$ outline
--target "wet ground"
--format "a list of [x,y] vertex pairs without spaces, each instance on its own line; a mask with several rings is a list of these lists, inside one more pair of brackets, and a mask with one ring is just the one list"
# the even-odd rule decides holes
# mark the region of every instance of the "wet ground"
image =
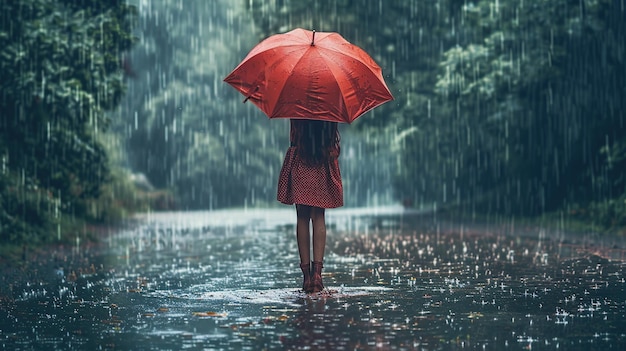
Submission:
[[[293,350],[623,350],[626,345],[626,285],[624,244],[618,240],[607,243],[594,236],[573,236],[510,225],[480,227],[436,222],[435,216],[408,213],[397,207],[355,210],[330,210],[327,215],[329,230],[324,275],[326,290],[323,294],[308,296],[298,291],[301,281],[295,238],[293,210],[240,210],[155,214],[143,216],[134,226],[114,233],[98,248],[74,250],[58,259],[58,266],[48,272],[48,279],[35,279],[13,287],[13,298],[0,300],[0,350],[264,350],[282,349]],[[79,262],[80,269],[69,271],[67,262]]]

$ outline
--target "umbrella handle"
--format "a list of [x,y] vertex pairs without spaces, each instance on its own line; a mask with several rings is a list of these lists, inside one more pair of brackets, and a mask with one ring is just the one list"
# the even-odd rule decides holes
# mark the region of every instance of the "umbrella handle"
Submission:
[[254,90],[255,91],[253,91],[247,95],[247,96],[243,101],[243,103],[245,103],[251,98],[253,94],[257,92],[259,90],[259,86],[257,85]]
[[315,35],[316,31],[314,29],[312,32],[312,37],[311,46],[312,46],[316,45],[314,43]]

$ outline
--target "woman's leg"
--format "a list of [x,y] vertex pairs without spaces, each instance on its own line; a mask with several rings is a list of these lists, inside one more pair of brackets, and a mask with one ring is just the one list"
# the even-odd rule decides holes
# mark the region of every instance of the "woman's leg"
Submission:
[[305,205],[296,205],[297,217],[297,224],[296,228],[298,248],[301,264],[306,264],[310,263],[310,235],[309,226],[311,219],[311,212],[312,207]]
[[302,290],[307,293],[314,291],[311,282],[310,243],[310,235],[309,226],[311,215],[311,207],[303,205],[296,205],[297,217],[297,225],[296,227],[297,241],[300,259],[300,265],[303,275],[303,279]]
[[323,262],[324,255],[326,242],[325,210],[324,208],[312,207],[311,210],[311,214],[310,214],[313,226],[313,261]]
[[324,215],[325,211],[323,208],[312,207],[311,212],[311,218],[313,225],[313,260],[311,270],[312,277],[311,278],[311,292],[315,293],[323,290],[324,287],[321,274],[323,266],[323,261],[326,242],[326,232],[325,219]]

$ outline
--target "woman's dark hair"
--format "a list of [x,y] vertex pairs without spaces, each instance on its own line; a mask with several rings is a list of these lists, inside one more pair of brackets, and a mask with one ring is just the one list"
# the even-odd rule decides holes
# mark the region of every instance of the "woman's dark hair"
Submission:
[[327,161],[331,156],[338,157],[339,153],[339,134],[336,122],[332,122],[312,120],[294,120],[294,125],[298,131],[298,139],[297,143],[298,149],[298,153],[305,163],[314,166],[319,165]]

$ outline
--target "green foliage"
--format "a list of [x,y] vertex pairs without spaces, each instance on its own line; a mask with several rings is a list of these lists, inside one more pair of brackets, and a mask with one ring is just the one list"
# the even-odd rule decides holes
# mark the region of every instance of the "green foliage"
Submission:
[[2,174],[6,186],[1,201],[4,219],[0,234],[11,240],[17,240],[16,236],[25,235],[22,240],[36,241],[58,223],[61,214],[88,218],[92,203],[102,194],[102,185],[110,180],[110,166],[106,151],[98,139],[109,123],[104,112],[118,104],[124,92],[123,76],[120,66],[121,54],[130,47],[133,41],[129,33],[135,10],[123,1],[91,0],[87,1],[20,0],[4,2],[0,5],[0,86],[1,93],[0,106],[0,156],[2,160]]
[[604,201],[596,201],[583,204],[573,204],[568,205],[566,214],[569,220],[586,224],[587,226],[591,225],[597,230],[616,233],[623,235],[626,234],[625,230],[626,226],[626,196],[623,195],[618,198],[611,198]]
[[55,217],[58,218],[60,204],[48,191],[39,188],[22,175],[5,172],[0,175],[0,243],[40,242],[46,233],[52,231]]
[[[624,184],[619,174],[602,151],[608,146],[618,149],[626,137],[625,128],[621,122],[626,86],[623,42],[619,40],[625,35],[623,12],[616,1],[577,1],[561,0],[531,3],[500,1],[496,7],[492,1],[482,1],[464,8],[466,22],[482,39],[446,51],[437,85],[438,91],[450,101],[461,106],[454,118],[461,121],[460,127],[472,132],[474,136],[466,149],[458,149],[465,162],[461,167],[461,174],[477,174],[478,191],[486,195],[482,198],[474,196],[470,201],[479,207],[514,213],[536,214],[556,209],[569,203],[603,202],[624,191]],[[458,187],[470,188],[467,177],[460,177]],[[459,138],[459,134],[452,133],[447,137],[452,140]],[[482,158],[472,157],[477,151]]]

